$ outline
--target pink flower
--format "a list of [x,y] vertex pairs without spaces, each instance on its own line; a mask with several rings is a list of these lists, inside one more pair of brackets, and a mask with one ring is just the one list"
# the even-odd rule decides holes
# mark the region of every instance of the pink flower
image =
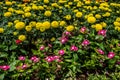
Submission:
[[48,62],[51,62],[59,59],[61,57],[57,56],[48,56],[44,59]]
[[53,60],[52,56],[48,56],[44,59],[48,62],[52,62]]
[[1,69],[5,71],[10,69],[10,66],[8,65],[2,65],[4,66],[0,66],[0,70]]
[[104,54],[104,51],[100,49],[97,49],[97,52],[101,54]]
[[109,52],[108,54],[108,58],[112,59],[115,55],[115,53],[113,52]]
[[22,69],[26,69],[27,67],[26,63],[25,65],[24,63],[22,66]]
[[38,63],[40,59],[35,56],[33,56],[33,58],[32,56],[30,60],[36,63],[37,61]]
[[41,51],[45,49],[46,48],[42,45],[40,48]]
[[98,33],[98,35],[101,35],[105,37],[106,35],[107,30],[99,30]]
[[71,51],[78,51],[78,47],[77,47],[74,45],[73,44],[70,48]]
[[70,35],[71,33],[67,31],[66,30],[65,35]]
[[90,44],[89,40],[85,39],[82,43],[82,46],[86,46]]
[[18,39],[19,40],[14,41],[17,43],[15,44],[20,44],[22,41]]
[[59,54],[61,55],[64,55],[65,53],[65,51],[63,50],[59,50]]
[[87,29],[86,27],[82,27],[80,30],[81,33],[85,33]]
[[19,56],[19,58],[18,59],[22,61],[26,60],[25,59],[25,57],[23,56]]
[[64,44],[69,40],[65,37],[63,39],[62,37],[60,41],[63,45]]

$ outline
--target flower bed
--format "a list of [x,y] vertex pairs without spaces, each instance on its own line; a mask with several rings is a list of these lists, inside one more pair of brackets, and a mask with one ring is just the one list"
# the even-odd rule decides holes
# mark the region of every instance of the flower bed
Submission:
[[1,15],[0,22],[0,75],[0,79],[26,79],[30,80],[48,79],[52,80],[57,79],[71,79],[69,78],[75,79],[75,78],[79,79],[84,78],[92,80],[93,79],[120,79],[120,72],[119,74],[120,66],[120,15],[120,3],[104,2],[89,1],[83,0],[84,1],[77,0],[71,1],[73,0],[60,0],[56,1],[52,0],[25,0],[23,1],[4,1],[0,2],[0,17]]

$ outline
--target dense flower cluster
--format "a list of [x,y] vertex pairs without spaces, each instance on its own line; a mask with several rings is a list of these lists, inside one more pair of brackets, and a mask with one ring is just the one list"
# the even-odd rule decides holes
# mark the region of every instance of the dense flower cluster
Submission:
[[32,0],[23,0],[19,1],[15,0],[0,1],[0,17],[1,15],[0,22],[0,79],[2,73],[3,78],[12,80],[15,79],[24,78],[28,80],[34,78],[33,80],[38,77],[42,80],[49,78],[51,80],[53,80],[57,78],[66,79],[69,77],[75,78],[77,75],[75,74],[83,74],[87,75],[93,73],[102,74],[111,73],[115,70],[117,73],[120,69],[120,30],[120,4],[118,3],[103,2],[99,0],[94,1],[90,0]]

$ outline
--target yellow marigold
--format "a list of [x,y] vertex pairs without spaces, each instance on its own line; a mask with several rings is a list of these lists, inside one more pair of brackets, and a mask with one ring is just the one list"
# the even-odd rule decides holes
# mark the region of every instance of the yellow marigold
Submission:
[[119,26],[115,26],[115,30],[118,30]]
[[49,0],[45,0],[43,1],[45,4],[49,3]]
[[40,8],[38,6],[34,5],[32,7],[33,10],[38,10]]
[[43,26],[45,29],[49,29],[50,27],[50,22],[49,21],[45,21],[44,23],[43,21]]
[[10,27],[14,24],[12,22],[8,22],[8,27]]
[[101,24],[96,24],[95,27],[96,31],[102,30],[102,28],[103,28]]
[[6,1],[5,4],[6,5],[10,6],[11,4],[12,6],[12,2],[8,1]]
[[15,10],[15,13],[18,14],[24,14],[24,11],[20,10]]
[[55,42],[55,37],[53,37],[49,40],[53,42],[54,40]]
[[30,31],[32,30],[32,27],[29,25],[25,27],[25,30],[29,32]]
[[32,21],[28,24],[32,27],[35,27],[36,26],[36,22],[34,21]]
[[88,1],[85,1],[85,4],[90,4],[92,2]]
[[107,11],[104,15],[103,13],[103,17],[109,17],[110,15],[109,11],[108,13]]
[[101,16],[100,14],[96,14],[95,16],[98,20],[99,18],[100,20]]
[[81,18],[82,16],[82,12],[77,12],[76,15],[77,18]]
[[24,35],[19,35],[18,39],[22,41],[25,41],[26,40],[26,36]]
[[120,26],[120,22],[115,21],[113,24],[116,26]]
[[88,17],[87,21],[89,22],[87,23],[95,23],[96,22],[96,18],[94,17]]
[[52,3],[51,6],[56,7],[60,6],[56,3]]
[[39,30],[41,26],[42,28],[43,26],[43,24],[41,22],[37,22],[36,25],[36,29]]
[[52,21],[51,23],[51,27],[56,28],[60,27],[59,26],[59,22],[57,21]]
[[43,32],[46,30],[45,27],[40,27],[40,31]]
[[15,24],[19,22],[19,20],[15,20],[14,22]]
[[120,22],[120,17],[116,18],[116,21],[119,22]]
[[101,22],[101,24],[104,28],[105,27],[108,25],[104,22]]
[[60,26],[62,26],[62,27],[66,25],[66,22],[64,21],[60,21]]
[[65,16],[66,20],[71,20],[71,15],[67,15]]
[[66,27],[66,30],[71,32],[72,31],[74,30],[74,26],[72,25],[70,25]]
[[23,15],[26,17],[30,17],[31,15],[31,13],[29,12],[27,12]]
[[2,28],[0,28],[0,33],[3,33],[4,31],[4,29]]
[[40,10],[44,10],[44,7],[42,6],[38,6],[38,7]]
[[5,12],[4,15],[5,17],[9,17],[13,14],[10,12]]
[[16,32],[13,32],[14,37],[15,36],[19,33],[15,31]]
[[25,23],[23,22],[19,22],[15,24],[15,28],[19,30],[23,29],[25,27]]
[[14,12],[14,9],[12,8],[8,8],[9,13],[10,12]]
[[44,15],[48,17],[50,17],[52,15],[51,11],[45,11]]

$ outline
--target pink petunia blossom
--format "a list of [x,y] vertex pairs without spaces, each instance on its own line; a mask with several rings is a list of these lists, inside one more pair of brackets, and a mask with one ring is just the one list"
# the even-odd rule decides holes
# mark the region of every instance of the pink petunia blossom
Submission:
[[109,52],[108,54],[108,58],[112,59],[115,55],[115,53],[113,52]]

